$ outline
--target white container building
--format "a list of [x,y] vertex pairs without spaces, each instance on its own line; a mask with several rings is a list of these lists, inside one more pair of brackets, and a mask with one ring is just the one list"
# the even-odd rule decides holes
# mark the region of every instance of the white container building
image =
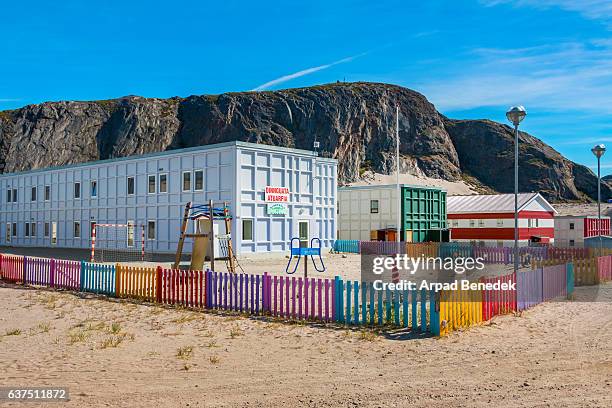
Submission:
[[[91,248],[91,223],[145,225],[147,250],[156,253],[172,253],[176,251],[185,204],[190,201],[197,204],[227,201],[232,213],[232,240],[237,254],[288,251],[291,238],[296,237],[306,240],[316,237],[321,239],[322,247],[332,247],[336,231],[337,160],[319,157],[310,151],[239,142],[217,144],[45,169],[0,175],[0,244],[6,246]],[[184,249],[191,250],[189,238]]]

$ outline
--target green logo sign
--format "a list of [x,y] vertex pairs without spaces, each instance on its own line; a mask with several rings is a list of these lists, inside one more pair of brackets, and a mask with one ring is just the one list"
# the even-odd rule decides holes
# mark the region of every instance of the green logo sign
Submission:
[[274,203],[276,204],[268,204],[267,209],[267,214],[270,215],[287,215],[288,211],[287,205],[279,203]]

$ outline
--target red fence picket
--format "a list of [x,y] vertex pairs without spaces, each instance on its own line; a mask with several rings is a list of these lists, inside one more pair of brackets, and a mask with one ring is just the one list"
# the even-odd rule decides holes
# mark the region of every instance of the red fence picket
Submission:
[[485,278],[481,278],[480,282],[493,284],[498,283],[502,284],[506,283],[509,287],[505,290],[500,288],[499,290],[495,289],[485,290],[482,291],[482,318],[486,321],[497,315],[509,313],[517,310],[517,300],[516,291],[509,286],[517,281],[516,280],[515,273],[497,277]]
[[3,279],[13,283],[19,282],[23,283],[24,275],[24,257],[17,255],[9,255],[3,254],[1,258],[0,274]]
[[204,308],[206,303],[205,289],[206,287],[205,271],[196,271],[172,269],[162,269],[160,266],[157,270],[158,277],[156,293],[158,302],[168,304],[196,308]]
[[598,273],[600,282],[612,280],[612,256],[603,256],[598,258]]

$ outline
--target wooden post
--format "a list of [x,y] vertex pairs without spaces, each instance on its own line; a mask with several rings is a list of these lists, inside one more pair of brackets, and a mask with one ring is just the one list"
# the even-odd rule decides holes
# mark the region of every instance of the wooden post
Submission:
[[215,271],[215,255],[214,251],[215,247],[214,222],[214,220],[213,201],[209,199],[209,204],[210,226],[210,233],[209,237],[210,245],[210,254],[211,270]]
[[178,269],[182,255],[183,246],[188,222],[189,214],[191,207],[192,202],[188,202],[185,207],[184,215],[182,224],[181,231],[174,263],[173,265],[173,269]]
[[229,267],[231,274],[236,272],[235,268],[233,248],[232,241],[231,224],[227,208],[227,202],[224,202],[224,218],[226,233],[229,237],[227,243],[228,247]]

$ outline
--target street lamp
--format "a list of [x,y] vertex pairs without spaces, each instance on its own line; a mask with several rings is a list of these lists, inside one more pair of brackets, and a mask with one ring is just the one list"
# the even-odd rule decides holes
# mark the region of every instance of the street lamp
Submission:
[[601,232],[601,205],[600,207],[601,199],[600,162],[601,157],[602,157],[606,151],[605,145],[601,144],[598,144],[591,149],[592,153],[596,156],[597,160],[597,173],[598,181],[597,185],[598,207],[598,229],[599,243],[599,247],[600,253],[602,249]]
[[525,117],[527,113],[523,106],[519,105],[510,108],[506,113],[507,119],[514,125],[515,135],[514,180],[515,209],[514,220],[514,272],[518,272],[519,262],[518,239],[519,234],[518,223],[518,156],[519,148],[518,150],[519,134],[518,129],[521,122]]

